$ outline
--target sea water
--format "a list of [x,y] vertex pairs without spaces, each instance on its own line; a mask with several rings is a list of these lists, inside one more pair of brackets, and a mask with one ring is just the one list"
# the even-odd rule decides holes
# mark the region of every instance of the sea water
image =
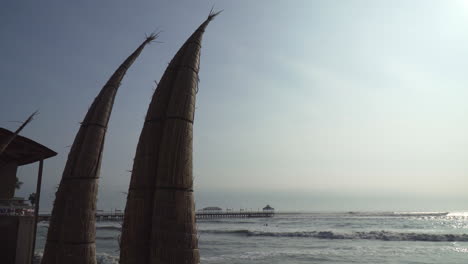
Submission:
[[[442,213],[356,212],[344,212],[342,213],[306,213],[278,214],[270,218],[227,218],[198,220],[199,245],[201,256],[201,263],[245,264],[250,263],[370,263],[468,263],[468,213]],[[99,263],[118,263],[118,238],[120,234],[121,222],[98,222],[96,242]],[[36,252],[39,257],[42,253],[47,231],[47,223],[39,223],[37,242],[38,248]]]

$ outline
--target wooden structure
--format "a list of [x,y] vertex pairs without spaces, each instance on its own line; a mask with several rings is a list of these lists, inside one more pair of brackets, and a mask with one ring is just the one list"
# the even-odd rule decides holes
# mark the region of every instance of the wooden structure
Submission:
[[196,218],[199,219],[204,219],[223,218],[263,218],[270,217],[274,216],[274,212],[249,211],[230,211],[226,212],[197,212],[196,214]]
[[52,212],[46,243],[41,264],[92,264],[96,264],[95,245],[95,225],[96,203],[98,188],[98,180],[106,132],[116,94],[124,75],[140,54],[146,45],[155,39],[156,35],[151,35],[120,65],[101,90],[89,109],[83,121],[72,145],[56,196]]
[[[0,208],[4,209],[0,215],[0,261],[3,263],[30,264],[34,253],[40,199],[43,161],[56,155],[57,153],[42,145],[30,139],[23,137],[3,128],[0,128],[0,141],[9,143],[2,146],[3,151],[0,155]],[[35,210],[30,214],[31,210],[18,202],[14,197],[17,167],[29,164],[39,162],[39,167],[38,178],[36,188],[36,197]]]
[[[240,211],[218,212],[207,212],[199,211],[195,213],[196,219],[201,219],[224,218],[258,218],[271,217],[275,215],[275,212],[247,211]],[[96,221],[122,221],[124,217],[124,214],[120,212],[116,213],[117,212],[104,212],[96,214]],[[39,221],[49,221],[51,216],[50,214],[40,214],[39,217]]]
[[32,121],[34,117],[37,113],[37,110],[36,112],[32,113],[22,124],[16,131],[10,134],[6,137],[1,138],[0,141],[0,155],[2,154],[9,145],[18,135],[25,126]]
[[195,107],[195,99],[198,88],[198,77],[202,37],[206,27],[217,14],[211,12],[208,19],[202,23],[177,52],[164,73],[157,87],[149,106],[136,151],[128,194],[121,239],[120,264],[178,263],[191,264],[199,263],[198,239],[196,230],[193,191],[192,162],[192,136]]
[[214,206],[209,206],[211,207],[206,207],[200,210],[203,212],[221,212],[222,210],[222,208]]

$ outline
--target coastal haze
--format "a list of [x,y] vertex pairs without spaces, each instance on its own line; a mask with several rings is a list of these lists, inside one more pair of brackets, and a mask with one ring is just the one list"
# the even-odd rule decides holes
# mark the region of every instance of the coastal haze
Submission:
[[[41,211],[50,211],[71,143],[89,106],[82,102],[91,102],[108,77],[134,47],[153,31],[162,31],[157,43],[149,47],[129,71],[118,93],[109,125],[102,162],[98,209],[123,209],[137,142],[154,86],[178,48],[199,23],[205,19],[212,5],[224,11],[204,36],[201,61],[200,82],[194,128],[194,163],[196,208],[208,206],[257,210],[268,204],[281,211],[467,211],[468,157],[468,73],[468,5],[466,1],[298,1],[293,4],[282,1],[145,1],[135,4],[119,1],[82,1],[75,3],[26,1],[5,3],[0,11],[0,27],[2,31],[0,77],[3,82],[0,109],[0,126],[13,130],[19,125],[11,121],[23,120],[38,108],[40,114],[20,133],[58,152],[58,156],[45,162]],[[36,164],[19,168],[18,177],[25,183],[16,195],[26,197],[35,190],[37,168]]]

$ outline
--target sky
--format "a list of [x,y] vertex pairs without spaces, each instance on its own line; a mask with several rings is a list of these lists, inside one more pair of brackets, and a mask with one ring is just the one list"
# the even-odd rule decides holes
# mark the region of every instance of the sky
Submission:
[[[468,88],[468,0],[366,1],[362,0],[284,1],[259,0],[141,1],[110,0],[94,1],[6,1],[0,10],[0,58],[1,95],[0,100],[0,126],[12,130],[33,111],[40,110],[37,118],[23,130],[22,134],[60,153],[45,162],[41,211],[47,211],[51,208],[71,144],[89,106],[105,82],[122,61],[144,40],[145,34],[161,31],[159,41],[147,47],[127,73],[118,92],[108,130],[102,163],[98,205],[99,209],[124,208],[136,145],[154,88],[154,82],[159,80],[168,63],[182,44],[206,17],[214,4],[215,10],[225,10],[208,27],[203,38],[199,89],[194,127],[194,163],[196,208],[207,206],[256,209],[268,204],[282,211],[403,210],[433,211],[468,210]],[[18,177],[25,183],[16,195],[25,197],[34,192],[38,163],[19,168]]]

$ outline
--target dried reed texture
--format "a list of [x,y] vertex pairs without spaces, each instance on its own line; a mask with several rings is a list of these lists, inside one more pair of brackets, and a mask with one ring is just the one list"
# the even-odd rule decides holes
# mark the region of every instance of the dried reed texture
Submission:
[[199,262],[199,256],[193,196],[192,157],[192,134],[198,78],[200,53],[202,36],[208,23],[219,13],[210,13],[208,18],[190,37],[183,45],[172,60],[161,79],[150,103],[143,129],[141,133],[134,161],[122,232],[120,264],[179,263],[194,264]]
[[95,247],[95,219],[99,172],[106,131],[117,90],[127,70],[134,62],[147,44],[155,39],[157,35],[151,35],[121,64],[104,86],[92,104],[83,121],[72,145],[56,196],[51,218],[43,257],[41,264],[96,264]]
[[16,137],[26,125],[32,121],[34,117],[37,113],[37,111],[36,111],[30,115],[15,132],[8,138],[2,142],[0,142],[0,157],[2,154],[8,146]]

